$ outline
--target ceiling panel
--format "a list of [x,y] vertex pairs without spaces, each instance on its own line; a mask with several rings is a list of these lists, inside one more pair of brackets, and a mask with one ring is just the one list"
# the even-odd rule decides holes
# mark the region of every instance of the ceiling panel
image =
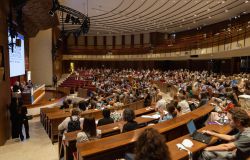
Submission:
[[[88,15],[90,18],[91,23],[89,35],[97,35],[128,34],[145,33],[158,31],[159,32],[166,32],[171,33],[190,29],[226,20],[235,16],[249,13],[250,9],[250,3],[246,0],[59,0],[59,4],[67,6]],[[65,28],[69,29],[77,26],[66,25]]]

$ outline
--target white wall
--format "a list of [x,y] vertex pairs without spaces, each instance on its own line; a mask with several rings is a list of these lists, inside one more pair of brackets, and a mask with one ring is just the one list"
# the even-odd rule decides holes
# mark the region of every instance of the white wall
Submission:
[[34,84],[41,84],[52,85],[52,60],[52,56],[51,52],[52,48],[52,31],[53,30],[49,29],[44,31],[40,31],[36,36],[37,37],[31,38],[29,40],[29,61],[31,73],[31,78]]

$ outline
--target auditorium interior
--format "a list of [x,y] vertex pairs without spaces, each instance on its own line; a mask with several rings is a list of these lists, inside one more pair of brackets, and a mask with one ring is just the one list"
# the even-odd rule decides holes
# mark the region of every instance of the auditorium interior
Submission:
[[[246,0],[1,0],[0,5],[0,159],[17,160],[109,160],[122,159],[126,160],[141,159],[174,159],[205,159],[204,152],[226,141],[220,135],[225,134],[231,135],[240,134],[244,136],[246,146],[241,146],[236,138],[231,152],[235,159],[250,159],[250,122],[241,128],[242,122],[236,123],[234,112],[238,111],[250,120],[250,1]],[[208,142],[196,140],[191,130],[194,129],[210,135]],[[237,125],[231,125],[232,119]],[[94,125],[90,124],[93,119]],[[144,140],[140,141],[145,135]]]

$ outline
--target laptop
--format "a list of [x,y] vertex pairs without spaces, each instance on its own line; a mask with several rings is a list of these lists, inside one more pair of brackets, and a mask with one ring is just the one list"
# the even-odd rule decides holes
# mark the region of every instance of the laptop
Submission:
[[211,136],[207,135],[197,132],[196,127],[193,120],[191,120],[187,123],[187,127],[192,138],[193,139],[200,142],[207,144],[209,144],[210,140],[211,140]]

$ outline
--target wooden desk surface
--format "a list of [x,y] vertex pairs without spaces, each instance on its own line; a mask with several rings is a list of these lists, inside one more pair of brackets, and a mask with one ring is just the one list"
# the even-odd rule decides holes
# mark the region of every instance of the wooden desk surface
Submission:
[[[174,159],[176,160],[183,159],[188,157],[188,155],[187,151],[181,150],[178,149],[176,145],[176,144],[181,143],[184,139],[188,139],[192,141],[194,145],[193,146],[192,148],[187,148],[193,153],[197,152],[203,149],[208,146],[207,144],[203,143],[193,140],[192,139],[189,135],[185,135],[185,136],[178,138],[172,141],[166,143],[166,146],[167,144],[170,155],[170,159]],[[226,134],[230,132],[233,129],[228,125],[223,125],[225,126],[217,125],[208,125],[200,129],[199,130],[199,131],[206,130],[214,130],[220,133]],[[212,136],[212,138],[210,142],[210,145],[216,142],[218,139],[217,137]]]
[[135,116],[139,116],[150,113],[154,112],[154,108],[152,106],[150,107],[142,108],[135,110]]
[[[80,156],[80,157],[84,158],[111,150],[117,147],[120,147],[128,145],[134,143],[137,139],[138,135],[145,130],[145,126],[144,128],[139,129],[125,133],[120,134],[109,137],[103,138],[96,141],[93,141],[82,143],[77,144],[77,149]],[[159,123],[153,126],[149,126],[147,127],[152,127],[156,129],[161,133],[165,133],[166,132],[176,128],[179,126],[186,124],[190,119],[197,119],[211,112],[211,111],[215,108],[208,103],[207,104],[191,112],[181,116],[175,118],[171,120]]]

